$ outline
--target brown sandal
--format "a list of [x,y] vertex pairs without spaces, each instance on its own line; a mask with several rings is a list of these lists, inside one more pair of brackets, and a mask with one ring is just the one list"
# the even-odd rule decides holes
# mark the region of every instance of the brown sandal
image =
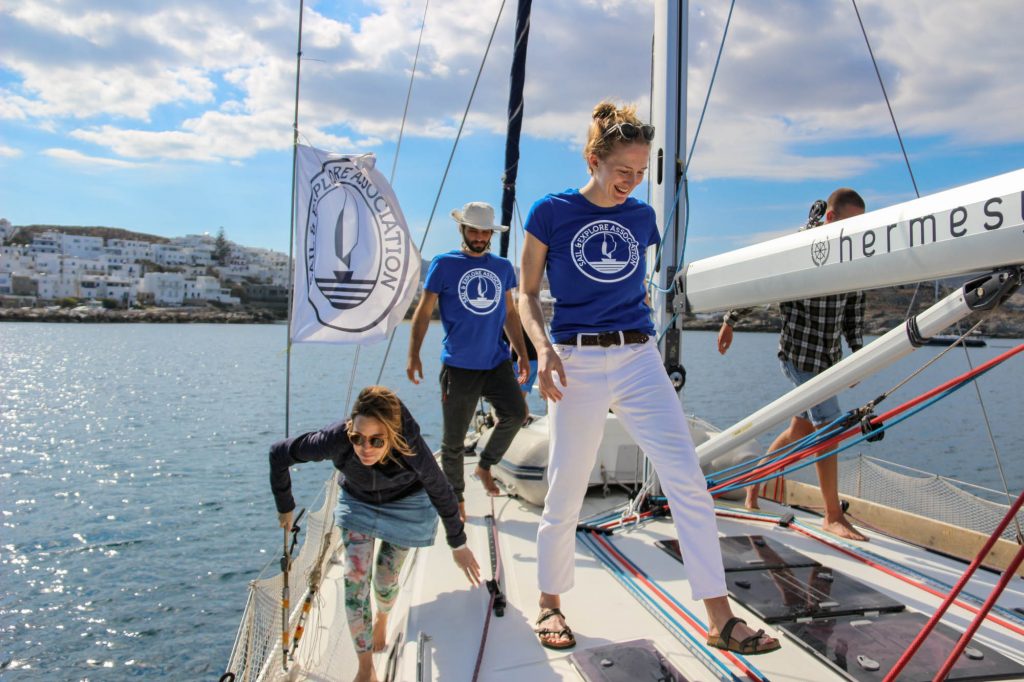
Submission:
[[[564,621],[564,616],[558,608],[548,608],[542,610],[536,622],[537,627],[534,631],[543,647],[554,650],[563,650],[572,648],[576,645],[576,641],[572,632],[567,624],[560,630],[556,630],[540,628],[541,623],[553,616],[561,616]],[[568,641],[560,644],[556,644],[545,641],[544,636],[550,636],[567,637]]]
[[749,636],[742,640],[737,640],[732,637],[732,632],[735,626],[740,623],[747,624],[744,620],[737,617],[731,617],[716,638],[708,637],[707,642],[708,646],[744,655],[757,655],[772,652],[781,648],[781,644],[777,640],[772,644],[759,645],[761,639],[765,634],[764,630],[760,629],[754,634]]

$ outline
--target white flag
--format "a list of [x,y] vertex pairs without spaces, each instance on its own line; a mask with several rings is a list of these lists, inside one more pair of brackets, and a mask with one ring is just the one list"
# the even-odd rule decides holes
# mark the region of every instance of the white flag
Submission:
[[374,154],[339,155],[300,145],[297,149],[297,181],[295,250],[296,261],[290,335],[293,342],[351,343],[368,344],[382,340],[401,322],[417,290],[420,270],[420,256],[411,239],[395,194],[382,174],[376,170]]

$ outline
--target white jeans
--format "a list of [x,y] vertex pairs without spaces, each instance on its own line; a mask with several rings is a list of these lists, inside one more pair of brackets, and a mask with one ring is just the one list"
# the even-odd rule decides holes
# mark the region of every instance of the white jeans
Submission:
[[538,581],[541,592],[558,596],[574,585],[575,528],[602,437],[608,409],[612,409],[621,423],[652,463],[670,504],[693,600],[726,595],[726,586],[712,498],[707,490],[680,401],[665,372],[654,340],[645,343],[611,347],[555,345],[565,370],[568,387],[559,386],[564,398],[549,405],[549,487],[538,532]]

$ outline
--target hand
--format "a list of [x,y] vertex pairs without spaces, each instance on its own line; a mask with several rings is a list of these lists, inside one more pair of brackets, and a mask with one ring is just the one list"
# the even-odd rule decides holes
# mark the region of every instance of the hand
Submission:
[[733,339],[733,329],[728,323],[723,322],[718,333],[717,342],[719,353],[724,355],[730,347]]
[[542,398],[556,402],[564,396],[556,385],[551,373],[557,373],[560,382],[563,387],[568,386],[562,361],[553,348],[549,346],[539,353],[537,378],[539,386],[539,392]]
[[517,377],[517,382],[521,385],[525,384],[529,378],[530,372],[530,366],[528,361],[519,361],[516,363]]
[[279,524],[281,528],[285,529],[290,531],[293,525],[293,511],[287,511],[289,512],[280,513],[278,514]]
[[478,563],[470,548],[467,545],[452,551],[454,561],[465,574],[473,586],[478,586],[480,583],[480,568]]
[[418,355],[409,357],[407,367],[407,376],[411,382],[418,385],[423,376],[423,370],[421,361]]

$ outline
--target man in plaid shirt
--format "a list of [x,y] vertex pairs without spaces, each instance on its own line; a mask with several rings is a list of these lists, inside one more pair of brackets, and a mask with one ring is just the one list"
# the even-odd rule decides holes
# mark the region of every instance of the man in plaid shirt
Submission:
[[[780,303],[783,320],[778,353],[783,372],[795,385],[800,385],[838,362],[842,356],[841,339],[844,335],[852,352],[861,349],[865,295],[862,291]],[[838,493],[838,463],[834,456],[815,462],[825,507],[824,530],[850,540],[867,541],[866,537],[853,527],[842,511]],[[838,399],[834,396],[804,412],[793,417],[788,428],[777,437],[769,448],[769,452],[775,452],[809,435],[819,428],[828,425],[841,415]],[[825,222],[829,223],[863,214],[865,210],[864,201],[856,191],[841,187],[830,195],[824,214]],[[718,337],[718,351],[724,355],[733,341],[733,324],[750,309],[729,311],[724,318]],[[747,488],[745,507],[758,510],[759,484]],[[808,227],[818,225],[813,209]]]

